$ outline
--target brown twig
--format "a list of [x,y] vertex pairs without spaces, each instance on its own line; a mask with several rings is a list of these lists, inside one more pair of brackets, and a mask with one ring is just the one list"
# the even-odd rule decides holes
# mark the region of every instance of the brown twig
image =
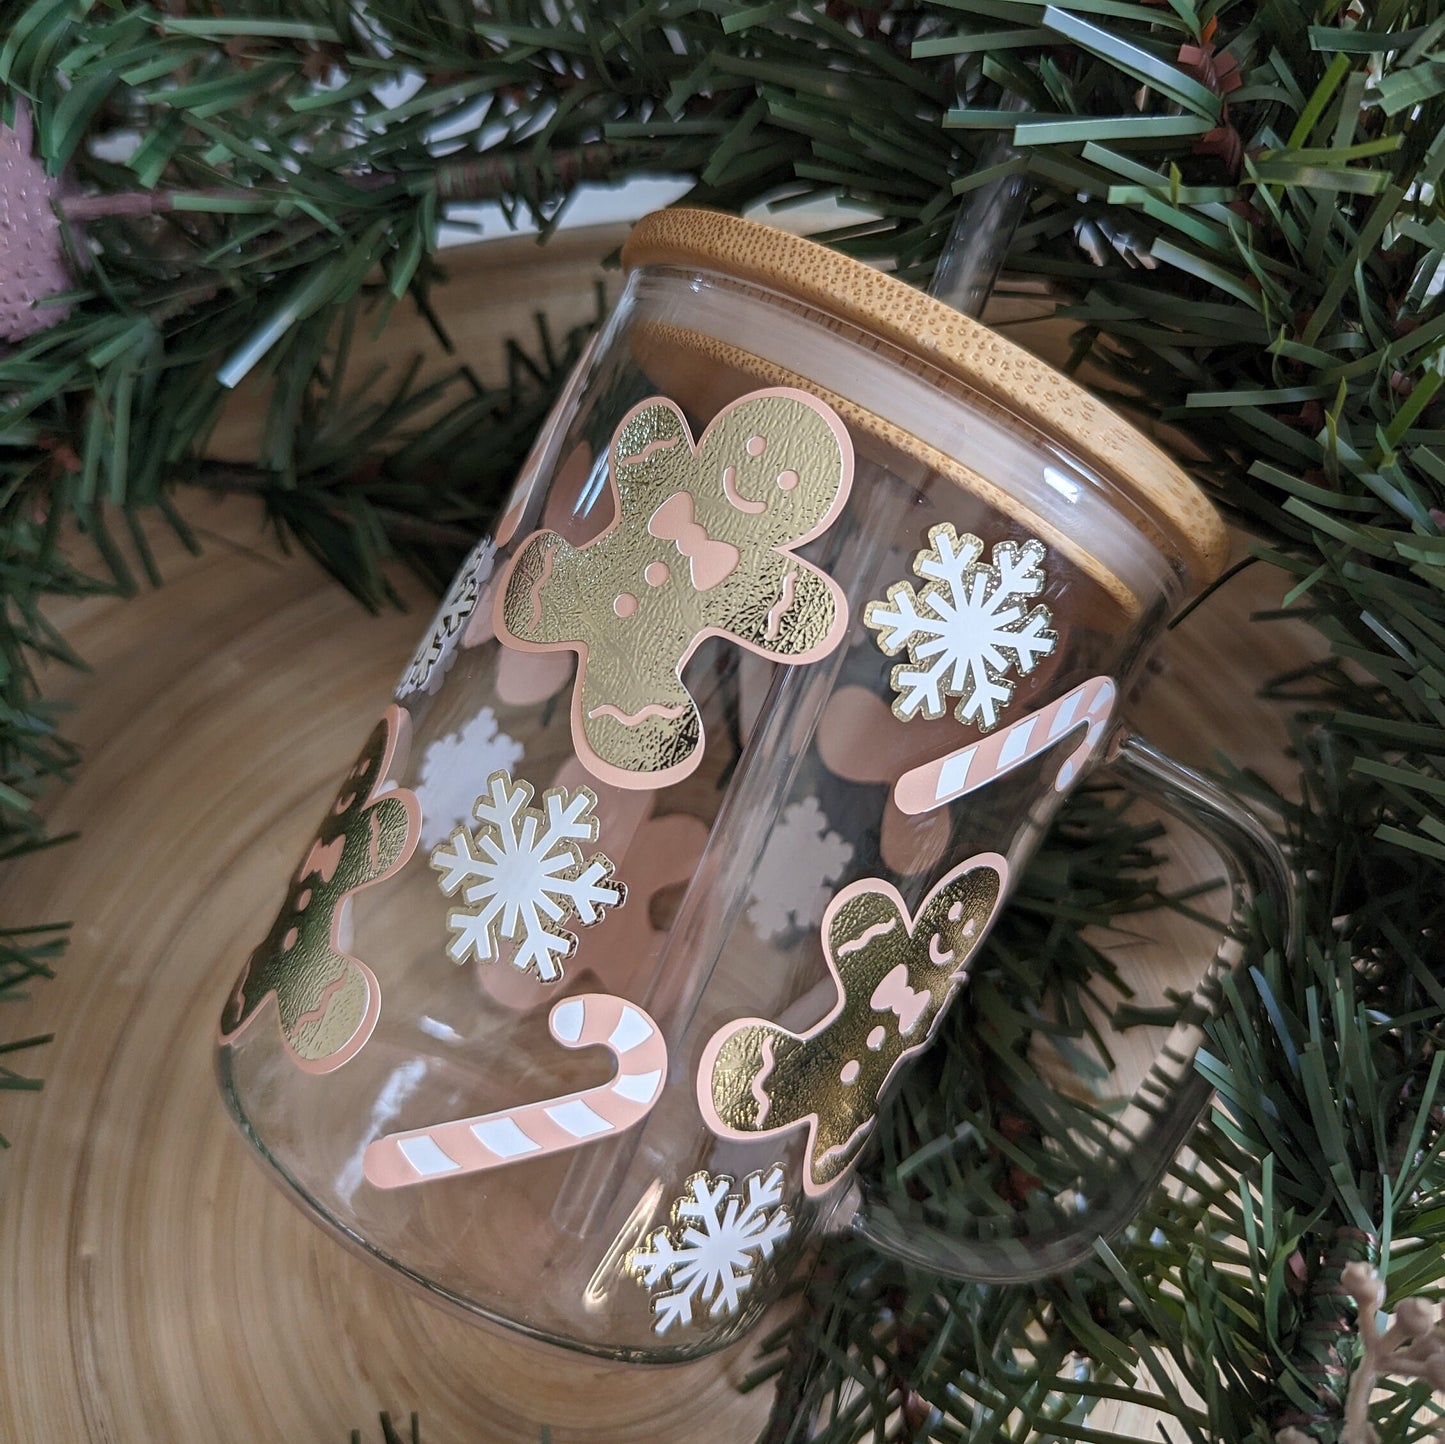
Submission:
[[[1375,1267],[1358,1260],[1346,1264],[1340,1276],[1341,1291],[1356,1304],[1360,1355],[1349,1380],[1340,1444],[1377,1444],[1378,1435],[1369,1422],[1370,1403],[1380,1379],[1387,1375],[1428,1381],[1434,1389],[1445,1388],[1445,1338],[1438,1330],[1440,1311],[1437,1305],[1412,1297],[1399,1302],[1387,1328],[1380,1327],[1379,1315],[1385,1301],[1386,1289]],[[1293,1425],[1277,1432],[1274,1444],[1314,1444],[1309,1435]]]
[[[529,156],[506,154],[447,163],[432,171],[347,173],[340,177],[360,191],[369,195],[395,188],[405,194],[429,179],[443,202],[494,200],[518,194],[518,175],[534,163]],[[82,223],[104,218],[128,218],[169,213],[181,208],[196,209],[195,202],[248,200],[268,196],[284,200],[287,191],[270,187],[214,187],[208,188],[99,193],[62,198],[58,204],[68,220]],[[663,155],[662,145],[633,145],[624,150],[608,143],[594,143],[549,152],[535,171],[564,193],[585,182],[611,180],[623,165],[646,163]]]

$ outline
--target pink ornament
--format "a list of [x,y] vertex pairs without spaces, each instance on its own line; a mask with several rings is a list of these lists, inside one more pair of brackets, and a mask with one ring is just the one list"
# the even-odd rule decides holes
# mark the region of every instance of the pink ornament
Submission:
[[36,304],[69,289],[73,283],[62,237],[62,222],[53,205],[64,192],[63,180],[48,175],[33,153],[31,115],[22,100],[17,102],[14,128],[0,125],[0,340],[18,342],[65,319],[70,306]]

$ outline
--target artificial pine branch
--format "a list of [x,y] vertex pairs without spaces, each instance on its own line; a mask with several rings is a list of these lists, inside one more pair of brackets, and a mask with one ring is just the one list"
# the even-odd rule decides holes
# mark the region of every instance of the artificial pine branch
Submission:
[[[1353,1264],[1377,1267],[1394,1298],[1445,1289],[1441,1196],[1441,862],[1445,860],[1445,436],[1441,415],[1445,16],[1438,0],[1306,5],[1299,0],[944,0],[898,4],[498,3],[481,12],[408,0],[354,6],[299,2],[94,12],[12,3],[0,81],[32,102],[40,153],[77,210],[70,314],[0,358],[0,516],[7,574],[0,637],[0,823],[6,852],[38,844],[33,801],[75,765],[35,685],[35,659],[64,652],[39,603],[92,586],[55,549],[58,526],[77,519],[101,542],[117,586],[132,580],[114,525],[191,484],[256,483],[275,525],[373,605],[387,597],[384,562],[399,558],[439,583],[456,553],[443,538],[482,527],[567,358],[518,387],[490,392],[462,369],[441,383],[454,403],[434,448],[414,425],[419,386],[372,405],[344,390],[336,337],[370,304],[429,303],[436,224],[457,195],[499,189],[506,209],[552,225],[577,179],[665,171],[692,177],[694,199],[725,206],[834,193],[872,213],[831,238],[914,279],[928,276],[992,134],[1009,135],[1034,191],[1009,264],[1058,287],[1080,327],[1076,356],[1103,366],[1127,403],[1181,434],[1202,477],[1290,580],[1289,612],[1314,624],[1333,656],[1278,685],[1296,714],[1297,791],[1279,799],[1299,869],[1307,954],[1297,970],[1271,955],[1228,993],[1202,1061],[1220,1101],[1135,1227],[1072,1276],[1014,1288],[951,1285],[894,1268],[854,1245],[832,1248],[778,1367],[804,1404],[790,1437],[1109,1438],[1090,1413],[1111,1398],[1161,1407],[1177,1440],[1338,1439],[1360,1332],[1347,1283]],[[1148,900],[1149,841],[1098,797],[1080,798],[998,933],[974,996],[995,1030],[955,1027],[902,1094],[873,1156],[871,1184],[904,1196],[921,1182],[958,1210],[1049,1186],[1052,1162],[1015,1098],[981,1088],[993,1057],[1026,1095],[1020,1049],[1075,1046],[1088,993],[1125,1023],[1128,1004],[1078,932],[1079,916],[1113,919]],[[274,388],[264,453],[222,473],[199,460],[225,387],[254,372]],[[1382,1375],[1371,1421],[1383,1440],[1423,1439],[1432,1427],[1428,1380]],[[141,141],[124,160],[90,152],[90,137],[131,129]],[[1038,997],[1057,1002],[1064,1024],[1041,1025]],[[177,197],[136,216],[130,195]]]

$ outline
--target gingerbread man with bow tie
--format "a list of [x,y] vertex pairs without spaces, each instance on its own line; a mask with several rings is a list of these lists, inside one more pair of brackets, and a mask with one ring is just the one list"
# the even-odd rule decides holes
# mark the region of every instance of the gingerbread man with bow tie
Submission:
[[912,917],[897,889],[882,879],[860,879],[835,895],[824,916],[820,930],[836,1000],[820,1022],[800,1033],[768,1019],[745,1018],[722,1027],[705,1045],[697,1073],[697,1098],[704,1118],[719,1136],[746,1141],[758,1136],[806,1129],[805,1192],[820,1195],[838,1181],[861,1150],[875,1124],[880,1097],[902,1063],[929,1043],[943,1014],[960,987],[998,909],[1009,871],[1005,858],[982,852],[949,871],[928,893]]
[[704,747],[702,718],[680,675],[701,640],[717,635],[783,663],[798,664],[821,659],[843,639],[848,619],[845,599],[833,579],[794,552],[826,531],[842,510],[852,482],[853,454],[847,431],[830,407],[799,389],[773,388],[749,394],[720,411],[695,445],[680,408],[662,397],[640,403],[624,417],[613,437],[607,477],[616,513],[605,531],[580,547],[551,530],[536,531],[521,544],[497,584],[494,623],[497,636],[507,646],[536,653],[571,649],[579,658],[572,703],[572,733],[579,759],[601,781],[626,788],[653,789],[681,780],[698,767]]

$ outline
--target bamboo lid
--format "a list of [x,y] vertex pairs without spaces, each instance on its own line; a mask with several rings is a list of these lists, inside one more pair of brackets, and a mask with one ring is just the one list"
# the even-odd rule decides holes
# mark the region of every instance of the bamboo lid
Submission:
[[651,377],[667,376],[670,393],[704,415],[713,414],[739,393],[729,385],[731,377],[746,377],[752,383],[809,390],[830,407],[855,434],[855,444],[872,437],[1007,514],[1051,549],[1065,556],[1111,598],[1122,611],[1126,624],[1133,624],[1142,610],[1140,598],[1128,584],[1069,534],[960,461],[815,381],[701,331],[651,321],[638,324],[632,343],[634,358]]
[[1076,383],[974,320],[905,283],[818,244],[762,224],[716,212],[677,208],[654,212],[637,223],[621,253],[626,269],[652,265],[698,266],[784,292],[869,331],[928,362],[996,406],[1047,434],[1060,436],[1068,450],[1151,511],[1179,549],[1197,589],[1217,577],[1225,564],[1229,538],[1220,517],[1195,483],[1160,448]]

